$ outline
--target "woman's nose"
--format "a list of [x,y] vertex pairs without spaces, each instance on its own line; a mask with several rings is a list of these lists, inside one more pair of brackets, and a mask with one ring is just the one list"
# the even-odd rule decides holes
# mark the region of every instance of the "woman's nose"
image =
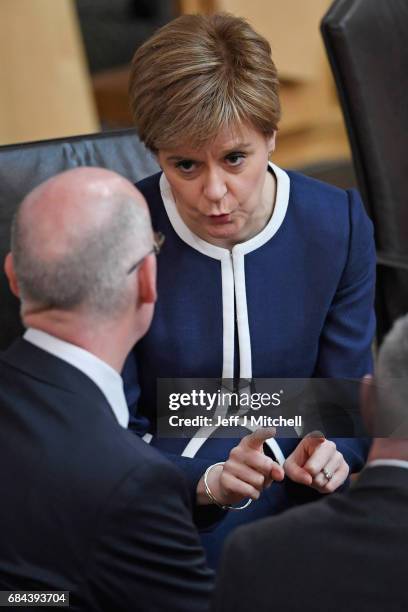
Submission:
[[209,171],[206,176],[204,180],[204,187],[203,191],[206,198],[210,201],[216,203],[220,202],[224,197],[228,191],[226,183],[223,176],[222,172],[213,171]]

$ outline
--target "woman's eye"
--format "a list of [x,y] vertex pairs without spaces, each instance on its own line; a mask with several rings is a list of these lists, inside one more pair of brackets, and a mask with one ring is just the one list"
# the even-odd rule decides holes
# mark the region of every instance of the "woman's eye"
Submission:
[[194,161],[190,160],[182,160],[176,163],[176,168],[180,169],[181,171],[185,173],[189,173],[193,171],[194,170],[196,166]]
[[243,154],[239,153],[235,153],[229,155],[225,158],[228,163],[228,165],[233,166],[239,166],[243,162],[245,157]]

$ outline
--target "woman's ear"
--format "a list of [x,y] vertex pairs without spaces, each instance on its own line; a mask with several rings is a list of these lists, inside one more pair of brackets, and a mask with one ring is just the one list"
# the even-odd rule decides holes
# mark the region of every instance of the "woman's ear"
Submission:
[[163,169],[162,166],[160,159],[160,154],[158,149],[151,149],[151,152],[155,160],[160,167],[162,169]]
[[13,257],[10,251],[6,256],[4,264],[4,270],[8,280],[10,289],[15,296],[19,298],[19,289],[14,267]]
[[269,154],[273,153],[275,149],[276,141],[276,129],[271,135],[267,137],[267,145]]

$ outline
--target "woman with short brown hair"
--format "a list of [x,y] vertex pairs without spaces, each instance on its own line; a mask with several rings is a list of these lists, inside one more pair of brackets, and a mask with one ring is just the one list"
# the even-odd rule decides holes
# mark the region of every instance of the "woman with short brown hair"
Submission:
[[254,32],[246,21],[226,14],[216,14],[208,18],[197,15],[186,15],[178,18],[162,28],[137,50],[132,62],[129,91],[131,109],[140,139],[154,152],[187,143],[194,148],[198,148],[214,139],[224,127],[247,123],[266,136],[272,136],[277,129],[280,117],[279,84],[277,71],[271,57],[271,49],[267,40]]
[[[151,329],[129,359],[124,376],[131,405],[138,400],[136,421],[139,432],[153,435],[152,443],[185,469],[196,504],[209,507],[242,503],[242,512],[230,512],[217,529],[203,537],[210,563],[216,564],[223,536],[237,525],[311,499],[310,487],[319,493],[330,493],[345,483],[349,471],[362,468],[365,448],[359,440],[325,440],[284,438],[267,440],[268,450],[264,453],[262,434],[237,440],[204,437],[199,431],[191,440],[156,438],[155,433],[156,382],[158,378],[201,378],[230,379],[334,377],[358,378],[372,369],[370,346],[374,330],[373,302],[375,261],[372,228],[356,192],[337,189],[296,173],[282,170],[267,160],[274,150],[280,112],[277,73],[270,54],[270,44],[244,20],[227,14],[209,16],[186,15],[167,24],[137,50],[133,60],[129,92],[136,127],[143,142],[153,151],[163,171],[137,184],[149,204],[154,227],[167,236],[158,272],[158,302]],[[137,380],[132,372],[134,356],[137,363]],[[241,502],[246,498],[258,500],[251,505]]]

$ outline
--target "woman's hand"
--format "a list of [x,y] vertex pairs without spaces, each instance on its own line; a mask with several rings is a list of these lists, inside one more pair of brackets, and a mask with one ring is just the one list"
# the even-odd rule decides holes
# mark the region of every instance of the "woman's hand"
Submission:
[[[263,489],[270,485],[274,479],[280,481],[284,478],[284,468],[263,453],[263,445],[264,441],[274,436],[277,431],[273,428],[262,428],[242,438],[239,444],[231,450],[227,461],[222,465],[217,465],[211,469],[208,475],[207,482],[213,496],[220,505],[229,505],[236,504],[247,498],[258,499]],[[205,492],[203,478],[201,478],[197,488],[197,504],[207,504],[212,503]]]
[[332,441],[328,440],[317,432],[309,434],[303,439],[292,453],[286,460],[283,467],[286,475],[292,480],[301,484],[312,487],[321,493],[331,493],[344,483],[349,473],[349,467],[341,453],[336,448],[336,444]]

